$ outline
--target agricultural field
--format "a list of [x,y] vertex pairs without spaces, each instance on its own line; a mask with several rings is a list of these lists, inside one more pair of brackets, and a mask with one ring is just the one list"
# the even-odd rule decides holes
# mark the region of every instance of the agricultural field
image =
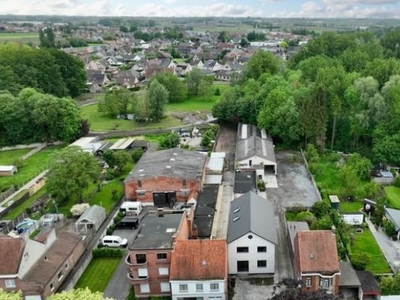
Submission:
[[19,168],[17,173],[12,176],[0,177],[0,190],[5,190],[13,185],[17,187],[26,183],[45,170],[46,170],[48,164],[54,153],[64,146],[52,146],[44,149],[38,152],[32,156],[23,161],[23,166]]
[[11,42],[27,43],[31,42],[34,43],[38,43],[39,41],[39,37],[38,33],[34,32],[35,33],[0,33],[0,43]]

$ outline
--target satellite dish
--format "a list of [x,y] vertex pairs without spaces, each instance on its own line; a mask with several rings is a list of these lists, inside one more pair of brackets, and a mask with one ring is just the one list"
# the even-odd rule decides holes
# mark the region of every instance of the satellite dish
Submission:
[[370,204],[366,204],[365,206],[365,210],[369,211],[371,208]]

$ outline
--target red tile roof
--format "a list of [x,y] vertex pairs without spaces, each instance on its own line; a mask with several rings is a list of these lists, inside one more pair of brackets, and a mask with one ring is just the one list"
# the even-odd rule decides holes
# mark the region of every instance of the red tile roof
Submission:
[[227,270],[227,247],[226,240],[178,240],[175,245],[174,251],[172,252],[170,270],[170,280],[199,280],[220,279],[224,279],[228,277]]
[[310,231],[298,231],[296,238],[296,247],[298,262],[299,270],[302,272],[316,272],[324,274],[329,273],[334,273],[339,271],[339,261],[337,252],[336,239],[334,234],[329,230],[312,230]]
[[24,240],[21,238],[14,238],[0,233],[0,254],[1,252],[0,261],[0,275],[17,274],[19,269],[19,267],[24,250],[25,244]]

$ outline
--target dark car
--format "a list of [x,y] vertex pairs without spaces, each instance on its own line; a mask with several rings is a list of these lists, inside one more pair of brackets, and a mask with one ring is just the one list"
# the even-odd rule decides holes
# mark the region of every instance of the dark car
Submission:
[[121,219],[115,226],[116,229],[137,229],[139,225],[139,219],[135,217],[125,217]]

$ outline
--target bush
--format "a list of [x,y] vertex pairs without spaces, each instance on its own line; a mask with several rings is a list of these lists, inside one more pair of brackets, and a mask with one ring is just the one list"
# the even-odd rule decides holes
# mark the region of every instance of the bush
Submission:
[[313,144],[308,144],[305,151],[305,156],[309,164],[314,163],[318,163],[320,158],[319,155],[319,154],[316,148]]
[[257,182],[257,186],[260,191],[266,191],[266,189],[265,182],[262,180],[258,180]]
[[221,94],[219,87],[217,87],[214,93],[215,96],[220,96]]
[[82,204],[77,204],[73,205],[70,211],[72,215],[72,216],[77,217],[81,216],[84,212],[84,211],[90,207],[91,206],[87,203],[80,203]]
[[124,253],[124,251],[120,249],[101,248],[99,250],[99,248],[97,249],[93,249],[92,253],[94,258],[99,257],[122,257]]
[[137,163],[140,159],[142,156],[144,152],[143,149],[139,148],[140,149],[137,149],[133,151],[132,150],[131,156],[134,163]]
[[367,254],[363,253],[356,253],[350,255],[350,259],[351,263],[355,270],[365,270],[366,267],[369,263],[369,258]]
[[115,227],[116,226],[112,225],[108,227],[106,231],[106,235],[112,235],[115,229]]
[[398,176],[395,178],[394,185],[396,187],[400,187],[400,176]]

